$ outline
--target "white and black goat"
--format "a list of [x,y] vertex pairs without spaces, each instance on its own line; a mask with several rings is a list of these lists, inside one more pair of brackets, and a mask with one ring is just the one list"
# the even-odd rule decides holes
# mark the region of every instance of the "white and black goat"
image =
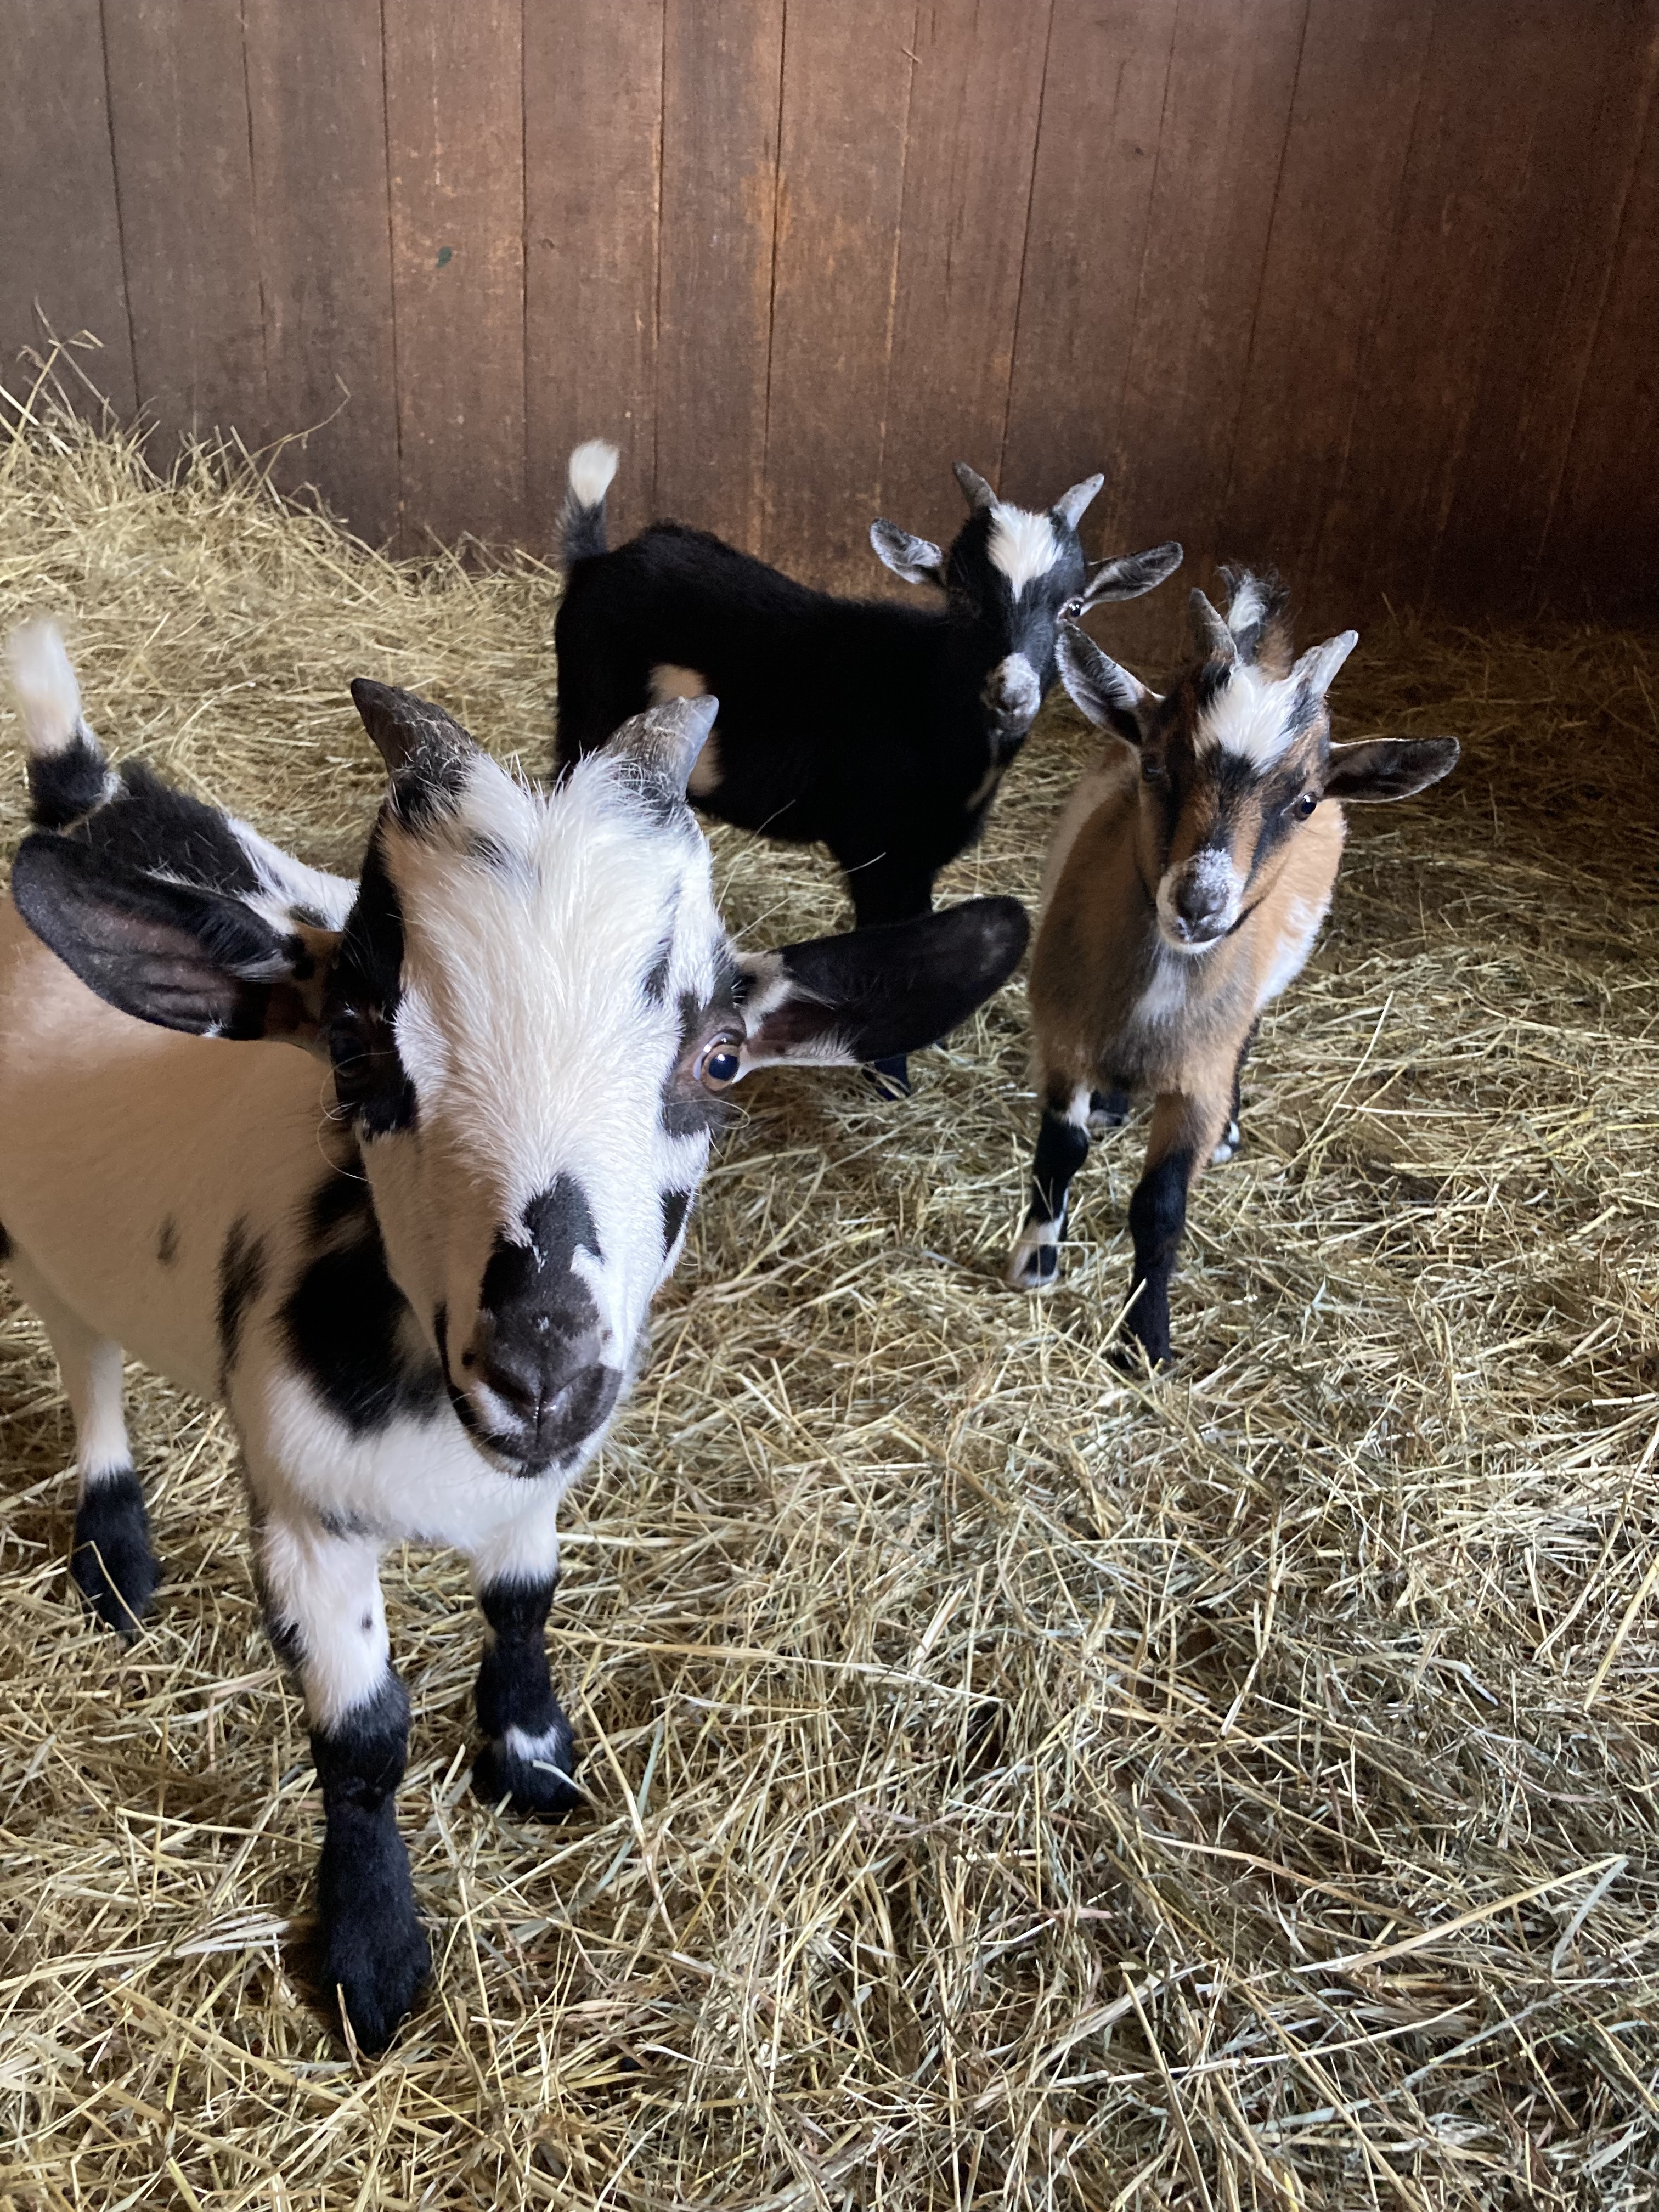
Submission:
[[880,519],[870,529],[877,556],[903,580],[942,588],[942,605],[841,599],[809,588],[704,532],[659,521],[612,552],[606,550],[605,501],[618,459],[614,447],[592,441],[573,453],[562,530],[566,586],[556,620],[559,762],[567,764],[603,744],[623,720],[666,697],[718,694],[720,717],[690,780],[690,796],[706,813],[773,838],[826,845],[844,872],[859,927],[912,918],[929,911],[936,875],[977,837],[1002,776],[1020,750],[1055,673],[1056,622],[1093,605],[1138,597],[1164,580],[1182,558],[1177,544],[1091,564],[1085,561],[1076,526],[1103,478],[1085,479],[1040,514],[1006,504],[965,464],[955,470],[970,513],[948,552]]
[[1198,652],[1160,698],[1072,626],[1061,631],[1059,660],[1070,696],[1114,741],[1073,791],[1050,845],[1030,983],[1036,1081],[1043,1106],[1027,1214],[1010,1262],[1010,1283],[1033,1291],[1054,1285],[1071,1181],[1089,1153],[1091,1127],[1120,1126],[1133,1094],[1154,1100],[1146,1166],[1129,1206],[1134,1267],[1127,1326],[1155,1365],[1170,1356],[1169,1289],[1191,1186],[1206,1161],[1228,1159],[1237,1147],[1240,1075],[1261,1012],[1301,971],[1328,909],[1346,834],[1342,802],[1404,799],[1448,774],[1459,757],[1455,738],[1374,739],[1333,747],[1326,693],[1358,638],[1349,630],[1293,659],[1285,592],[1276,580],[1225,571],[1232,592],[1225,621],[1200,591],[1192,595]]
[[302,1682],[326,1820],[319,1881],[325,1969],[364,2046],[385,2045],[429,1966],[392,1803],[404,1764],[410,1706],[391,1661],[377,1564],[401,1540],[452,1545],[470,1557],[488,1629],[477,1690],[480,1795],[540,1814],[573,1804],[571,1732],[550,1683],[543,1630],[556,1577],[558,1503],[599,1447],[638,1362],[650,1300],[680,1254],[690,1207],[733,1084],[771,1062],[847,1066],[936,1040],[1006,979],[1028,935],[1017,902],[984,899],[906,925],[749,955],[734,952],[712,898],[709,853],[684,795],[715,702],[678,702],[631,720],[547,793],[518,782],[436,706],[368,681],[351,693],[391,775],[359,882],[345,884],[301,868],[245,827],[131,768],[112,775],[88,729],[56,635],[37,629],[17,644],[35,824],[17,854],[0,935],[0,1253],[54,1345],[76,1424],[81,1492],[72,1553],[75,1577],[103,1620],[131,1631],[157,1575],[122,1417],[121,1349],[232,1413],[243,1453],[268,1621]]

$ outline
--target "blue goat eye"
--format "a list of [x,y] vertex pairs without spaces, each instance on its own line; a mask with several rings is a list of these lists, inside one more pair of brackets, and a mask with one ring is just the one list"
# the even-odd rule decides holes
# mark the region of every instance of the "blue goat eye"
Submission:
[[741,1073],[741,1060],[737,1048],[730,1043],[723,1042],[714,1045],[704,1056],[700,1072],[702,1081],[710,1087],[723,1088],[735,1082]]

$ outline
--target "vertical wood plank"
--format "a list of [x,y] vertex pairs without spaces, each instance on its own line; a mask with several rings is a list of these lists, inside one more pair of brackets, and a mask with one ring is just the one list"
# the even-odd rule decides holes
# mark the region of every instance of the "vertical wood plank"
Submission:
[[[1599,37],[1583,37],[1583,15],[1570,0],[1555,0],[1540,22],[1536,56],[1547,77],[1522,185],[1509,213],[1499,301],[1475,384],[1429,590],[1468,605],[1526,601],[1534,592],[1548,518],[1561,477],[1659,66],[1659,6],[1652,0],[1613,0],[1601,12]],[[1648,331],[1648,353],[1659,352],[1659,320]]]
[[1549,128],[1553,70],[1567,64],[1560,46],[1564,18],[1557,0],[1460,0],[1436,14],[1386,289],[1368,358],[1361,366],[1352,438],[1321,537],[1317,562],[1327,584],[1409,601],[1421,599],[1451,500],[1479,391],[1481,367],[1489,343],[1502,343],[1509,312],[1504,295],[1505,248],[1536,134]]
[[[1000,487],[1025,502],[1049,501],[1067,484],[1109,465],[1130,354],[1178,12],[1164,0],[1054,0],[1024,246]],[[1124,550],[1119,527],[1121,484],[1110,475],[1083,525],[1085,544]]]
[[1238,411],[1230,472],[1215,538],[1221,557],[1279,567],[1301,601],[1313,587],[1312,562],[1326,507],[1340,471],[1352,424],[1357,382],[1387,273],[1434,12],[1434,0],[1313,0]]
[[660,191],[664,0],[621,0],[598,9],[588,0],[525,0],[526,321],[526,462],[530,538],[540,550],[550,550],[571,448],[587,437],[606,436],[621,447],[623,459],[609,507],[613,544],[640,528],[654,513],[659,198]]
[[821,585],[869,580],[868,525],[876,509],[903,178],[914,8],[888,0],[840,0],[833,9],[814,5],[791,7],[786,17],[761,554],[776,565]]
[[398,0],[385,12],[385,85],[397,363],[402,543],[407,550],[469,533],[489,541],[516,541],[525,527],[524,126],[521,0]]
[[5,123],[0,132],[0,204],[4,210],[6,251],[0,258],[0,379],[14,392],[27,386],[28,372],[16,359],[21,347],[40,347],[44,334],[36,306],[62,338],[88,331],[101,341],[102,350],[76,356],[118,415],[131,416],[137,398],[106,94],[99,0],[0,0],[0,45],[8,79]]
[[1540,595],[1577,615],[1594,606],[1620,613],[1659,613],[1659,347],[1654,341],[1659,328],[1659,98],[1650,98],[1640,149],[1623,210],[1607,292],[1598,317],[1562,477],[1540,556]]
[[[902,526],[948,543],[964,513],[949,464],[961,459],[994,482],[1001,465],[1053,3],[992,10],[972,0],[922,0],[915,27],[896,290],[878,507]],[[881,574],[866,545],[860,548],[863,585],[869,589]]]
[[316,483],[357,532],[374,542],[390,538],[398,520],[396,380],[382,49],[379,0],[244,0],[256,232],[265,313],[267,382],[272,435],[306,434],[278,462],[279,482]]
[[1307,0],[1264,0],[1243,9],[1217,3],[1181,11],[1170,68],[1132,342],[1116,421],[1104,425],[1116,490],[1109,514],[1115,540],[1133,548],[1176,536],[1187,546],[1190,581],[1200,582],[1218,551],[1218,532],[1286,141],[1308,9]]
[[763,533],[765,410],[769,352],[780,98],[784,33],[784,0],[667,0],[665,23],[662,214],[658,357],[658,437],[654,509],[719,533],[747,550],[757,551]]
[[240,0],[128,0],[105,13],[112,125],[119,190],[137,391],[147,417],[157,425],[163,456],[180,434],[235,428],[252,449],[262,443],[268,420],[263,318],[257,259]]

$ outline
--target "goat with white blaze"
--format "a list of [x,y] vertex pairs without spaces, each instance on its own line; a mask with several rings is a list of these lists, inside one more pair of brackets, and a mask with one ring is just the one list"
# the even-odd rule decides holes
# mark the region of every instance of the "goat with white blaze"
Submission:
[[488,1633],[477,1686],[479,1794],[549,1814],[574,1803],[572,1734],[550,1681],[543,1632],[556,1577],[558,1503],[599,1446],[641,1358],[648,1304],[680,1255],[689,1210],[734,1084],[768,1064],[853,1065],[940,1037],[1006,979],[1028,933],[1016,902],[982,899],[908,925],[747,955],[734,951],[714,903],[708,851],[684,795],[715,702],[677,702],[631,720],[547,793],[515,781],[438,707],[362,680],[351,691],[391,779],[356,884],[305,870],[239,822],[170,790],[142,768],[108,769],[53,632],[21,633],[13,652],[30,748],[32,816],[0,922],[0,1255],[52,1341],[76,1423],[82,1492],[71,1557],[76,1579],[104,1620],[131,1632],[150,1600],[156,1573],[121,1412],[121,1349],[232,1413],[243,1455],[269,1625],[302,1682],[326,1820],[319,1884],[325,1972],[365,2047],[385,2045],[429,1966],[392,1802],[404,1765],[410,1706],[392,1663],[377,1563],[398,1541],[452,1545],[471,1558]]
[[1230,1158],[1237,1146],[1241,1071],[1262,1010],[1302,969],[1328,909],[1346,836],[1342,804],[1405,799],[1450,772],[1460,750],[1452,738],[1331,743],[1328,689],[1358,638],[1351,629],[1293,659],[1285,592],[1276,580],[1226,571],[1232,591],[1225,620],[1200,591],[1191,598],[1199,650],[1164,697],[1150,691],[1073,625],[1061,630],[1060,666],[1072,699],[1110,738],[1100,763],[1075,786],[1050,844],[1030,982],[1036,1081],[1043,1108],[1027,1213],[1010,1262],[1010,1283],[1031,1291],[1054,1287],[1071,1181],[1089,1154],[1091,1127],[1121,1126],[1134,1094],[1154,1100],[1146,1164],[1128,1208],[1134,1261],[1128,1328],[1154,1365],[1170,1357],[1169,1290],[1191,1186],[1207,1161]]
[[[913,918],[930,910],[935,877],[978,836],[1002,776],[1019,752],[1055,672],[1055,625],[1061,614],[1145,594],[1180,564],[1178,544],[1089,564],[1077,526],[1103,479],[1091,476],[1039,513],[1004,501],[965,464],[955,471],[970,512],[948,552],[878,518],[870,527],[875,553],[902,579],[940,588],[944,603],[926,606],[838,598],[808,587],[704,532],[659,521],[614,551],[606,550],[605,501],[619,458],[614,447],[593,440],[573,453],[562,529],[567,584],[556,620],[559,761],[568,764],[603,744],[621,721],[665,696],[718,694],[720,716],[690,781],[691,797],[706,813],[775,839],[825,844],[843,872],[859,927]],[[885,1072],[902,1085],[905,1069],[897,1062]]]

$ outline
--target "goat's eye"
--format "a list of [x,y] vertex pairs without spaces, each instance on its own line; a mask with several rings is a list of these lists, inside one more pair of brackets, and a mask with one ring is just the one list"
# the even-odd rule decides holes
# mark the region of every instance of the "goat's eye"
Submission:
[[1162,759],[1156,756],[1143,752],[1140,757],[1140,772],[1143,781],[1150,783],[1161,780],[1164,771]]
[[1307,820],[1317,808],[1321,796],[1317,792],[1309,791],[1304,793],[1293,804],[1292,811],[1298,820]]
[[1064,602],[1060,610],[1060,619],[1071,621],[1079,620],[1085,611],[1085,600],[1080,597],[1073,597]]
[[738,1046],[732,1040],[721,1039],[714,1042],[704,1053],[698,1068],[698,1078],[708,1089],[721,1090],[736,1082],[741,1073],[741,1059]]

